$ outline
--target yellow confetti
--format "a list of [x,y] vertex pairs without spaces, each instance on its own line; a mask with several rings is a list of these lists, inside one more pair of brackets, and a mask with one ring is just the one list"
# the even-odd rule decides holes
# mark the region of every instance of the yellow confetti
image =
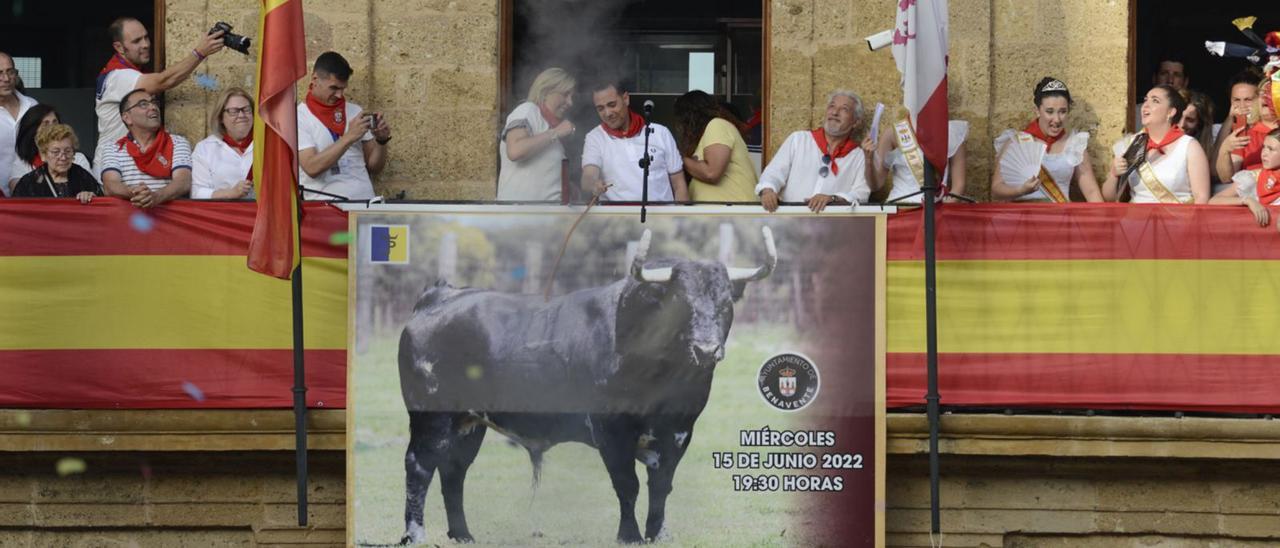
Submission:
[[32,419],[31,414],[25,411],[21,411],[16,414],[15,420],[18,426],[24,428],[31,426]]
[[466,368],[466,374],[468,379],[473,381],[480,380],[483,376],[483,368],[478,365],[471,365]]
[[85,461],[81,459],[72,457],[65,457],[57,460],[56,469],[58,475],[64,477],[73,474],[85,473],[87,467]]

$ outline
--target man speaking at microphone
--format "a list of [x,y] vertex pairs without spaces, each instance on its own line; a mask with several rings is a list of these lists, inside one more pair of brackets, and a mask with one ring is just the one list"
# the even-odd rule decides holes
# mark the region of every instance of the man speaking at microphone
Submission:
[[[604,201],[641,202],[644,180],[644,174],[641,161],[645,156],[645,118],[629,109],[629,94],[620,82],[606,81],[591,87],[593,104],[602,123],[586,135],[582,155],[582,188],[598,196]],[[651,133],[648,137],[648,153],[650,158],[648,183],[648,199],[654,202],[689,201],[689,194],[683,171],[683,158],[670,131],[662,125],[650,123]],[[651,102],[646,102],[646,111],[651,110]]]

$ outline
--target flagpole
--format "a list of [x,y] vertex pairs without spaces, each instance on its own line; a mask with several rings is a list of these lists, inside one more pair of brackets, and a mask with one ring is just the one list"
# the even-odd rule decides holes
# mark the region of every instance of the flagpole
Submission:
[[[300,255],[298,264],[291,275],[292,295],[293,354],[294,385],[293,389],[295,422],[295,452],[297,483],[298,517],[299,526],[307,526],[307,493],[308,471],[307,436],[306,424],[307,419],[303,326],[302,260]],[[298,220],[297,227],[298,249],[300,254],[302,247],[302,202],[295,191]]]
[[931,535],[940,535],[940,481],[939,446],[940,397],[938,387],[935,246],[936,229],[935,224],[935,197],[938,189],[935,170],[930,162],[925,161],[923,195],[924,220],[926,329],[927,385],[926,401],[929,430],[929,454]]

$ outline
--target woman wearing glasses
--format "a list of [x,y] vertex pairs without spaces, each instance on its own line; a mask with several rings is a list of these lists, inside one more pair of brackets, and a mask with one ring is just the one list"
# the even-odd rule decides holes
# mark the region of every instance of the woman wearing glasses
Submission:
[[[37,132],[44,127],[61,123],[60,117],[54,107],[46,104],[38,104],[29,108],[19,121],[16,136],[15,150],[16,154],[10,168],[10,180],[2,181],[6,194],[17,182],[20,178],[44,164],[44,160],[41,155],[36,143]],[[91,173],[91,164],[83,153],[77,152],[73,161],[74,164]]]
[[238,88],[229,88],[221,94],[210,117],[210,126],[215,132],[197,144],[193,153],[193,163],[191,199],[253,199],[253,185],[250,180],[254,155],[252,137],[254,115],[251,97],[245,90]]
[[98,182],[89,171],[74,163],[77,153],[78,141],[71,127],[63,124],[51,124],[40,128],[36,134],[35,141],[43,162],[39,167],[20,178],[13,189],[13,197],[75,198],[84,203],[89,203],[94,196],[102,196],[102,191]]

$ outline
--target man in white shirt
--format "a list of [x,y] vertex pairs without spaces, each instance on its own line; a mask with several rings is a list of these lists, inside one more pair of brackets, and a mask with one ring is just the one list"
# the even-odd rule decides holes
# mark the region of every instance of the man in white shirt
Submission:
[[[582,173],[582,189],[601,196],[604,201],[641,201],[644,181],[641,159],[645,156],[644,118],[629,109],[629,93],[617,82],[606,82],[592,88],[592,99],[602,123],[587,134],[583,146]],[[690,200],[683,170],[683,158],[670,131],[664,126],[651,123],[648,152],[651,159],[648,182],[648,200],[657,202]]]
[[189,142],[181,136],[169,134],[162,126],[159,108],[151,94],[143,90],[134,90],[121,99],[119,113],[129,133],[103,152],[101,179],[105,193],[110,196],[128,199],[137,207],[151,208],[171,200],[188,196],[191,184],[191,148]]
[[94,157],[95,175],[101,172],[103,154],[129,132],[121,120],[119,105],[123,97],[135,90],[142,90],[154,96],[175,87],[184,81],[204,59],[223,49],[222,31],[202,36],[185,57],[158,73],[144,73],[141,67],[151,62],[151,44],[147,30],[141,22],[131,17],[121,17],[112,22],[108,29],[114,53],[97,78],[95,110],[98,122],[98,142]]
[[0,189],[5,197],[10,195],[9,181],[11,177],[19,176],[24,174],[11,174],[10,169],[16,157],[15,144],[18,123],[27,110],[36,105],[37,101],[20,93],[17,89],[19,74],[11,56],[0,51]]
[[364,113],[361,107],[345,99],[345,90],[353,70],[345,59],[337,52],[325,52],[316,59],[309,92],[303,102],[298,105],[298,142],[301,184],[307,191],[319,191],[325,193],[305,192],[304,199],[321,200],[345,199],[366,200],[375,197],[370,175],[380,173],[387,163],[387,143],[391,140],[391,128],[381,113]]
[[780,202],[805,202],[812,211],[820,212],[829,204],[837,202],[846,204],[864,202],[870,195],[864,151],[855,140],[855,131],[860,127],[863,118],[862,101],[853,91],[837,90],[828,95],[825,123],[819,128],[794,132],[786,140],[763,171],[755,190],[764,208],[771,212],[776,211]]

